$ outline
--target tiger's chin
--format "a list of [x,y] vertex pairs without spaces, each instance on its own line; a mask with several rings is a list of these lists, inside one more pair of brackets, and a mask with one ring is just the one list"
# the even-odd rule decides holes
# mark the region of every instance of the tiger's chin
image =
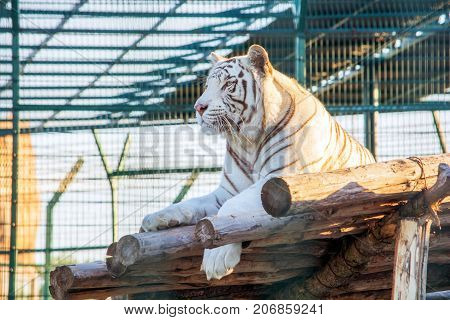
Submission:
[[218,130],[212,127],[204,125],[201,126],[201,131],[203,134],[212,135],[217,135],[221,133],[219,132],[218,131]]
[[197,121],[201,128],[201,132],[204,134],[211,135],[215,135],[220,134],[220,131],[214,126],[208,123],[207,123],[202,119],[197,119]]

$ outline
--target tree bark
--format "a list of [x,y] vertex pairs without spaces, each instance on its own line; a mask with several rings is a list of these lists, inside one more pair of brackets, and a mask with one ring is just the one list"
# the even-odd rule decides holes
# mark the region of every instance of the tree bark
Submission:
[[313,215],[317,213],[329,212],[329,216],[333,216],[333,211],[337,208],[351,206],[355,204],[370,203],[374,206],[380,206],[387,202],[392,201],[398,202],[406,200],[424,188],[426,184],[431,185],[436,181],[438,170],[438,164],[443,163],[450,164],[450,154],[443,154],[434,156],[422,157],[415,159],[404,159],[339,170],[330,172],[296,175],[270,179],[262,188],[261,197],[263,206],[268,213],[275,217],[281,217],[291,215]]

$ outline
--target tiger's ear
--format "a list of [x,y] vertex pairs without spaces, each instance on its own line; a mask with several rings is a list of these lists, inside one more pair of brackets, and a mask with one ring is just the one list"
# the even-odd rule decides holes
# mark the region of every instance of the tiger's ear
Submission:
[[251,66],[259,72],[265,75],[267,74],[271,74],[273,69],[273,68],[269,60],[269,58],[268,54],[264,48],[258,45],[251,45],[247,53]]
[[224,57],[214,52],[211,52],[210,56],[209,54],[209,59],[214,63],[221,61],[225,59]]

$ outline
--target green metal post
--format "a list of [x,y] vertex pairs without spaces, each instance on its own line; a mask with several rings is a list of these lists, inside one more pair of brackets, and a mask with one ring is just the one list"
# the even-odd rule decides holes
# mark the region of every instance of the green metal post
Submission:
[[17,219],[18,215],[19,165],[19,149],[20,127],[19,96],[20,85],[19,80],[20,67],[19,44],[19,35],[20,31],[19,20],[19,5],[18,0],[12,0],[11,4],[12,8],[12,91],[13,125],[12,166],[11,207],[10,238],[9,273],[8,300],[15,300],[15,292],[17,260]]
[[307,6],[307,0],[295,0],[295,24],[296,28],[295,45],[295,76],[298,82],[303,85],[306,85],[306,52],[305,29],[305,21]]
[[50,296],[49,285],[50,287],[50,279],[51,257],[52,247],[53,225],[53,210],[60,198],[81,168],[84,162],[83,158],[79,158],[69,172],[61,182],[57,190],[53,195],[47,206],[46,215],[46,235],[45,258],[45,263],[44,294],[44,299],[47,300]]
[[177,196],[173,202],[174,203],[176,203],[181,202],[191,188],[193,184],[198,177],[200,173],[200,171],[196,169],[194,169],[184,185]]
[[[104,154],[102,146],[95,129],[92,129],[92,133],[107,177],[110,188],[111,196],[111,204],[112,226],[112,236],[113,242],[118,241],[118,206],[117,187],[118,185],[117,176],[112,175],[113,171],[110,167],[107,159],[105,154]],[[130,134],[128,134],[124,142],[120,157],[116,168],[116,172],[119,172],[123,170],[126,157],[129,148],[130,140]]]
[[446,153],[448,152],[446,144],[445,136],[445,132],[442,127],[441,124],[439,115],[438,111],[434,110],[432,113],[434,123],[435,127],[438,137],[442,153]]
[[[367,73],[366,80],[367,82],[364,87],[364,104],[376,107],[378,107],[379,103],[379,92],[378,85],[375,73],[375,66],[374,62],[370,62],[367,67]],[[376,159],[377,144],[376,137],[378,113],[378,111],[367,111],[364,116],[365,142],[366,147],[369,149]]]

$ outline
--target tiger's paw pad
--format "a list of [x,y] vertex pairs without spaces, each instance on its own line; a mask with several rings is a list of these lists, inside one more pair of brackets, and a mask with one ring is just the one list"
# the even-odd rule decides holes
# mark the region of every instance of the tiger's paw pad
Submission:
[[208,280],[215,279],[219,280],[225,276],[231,274],[233,271],[235,266],[239,263],[242,247],[241,243],[236,244],[231,244],[220,247],[213,249],[205,249],[203,258],[203,262],[201,267],[201,271],[204,271]]
[[141,227],[142,232],[156,231],[176,226],[180,224],[180,219],[179,215],[177,211],[172,209],[173,210],[166,210],[148,215],[143,219]]

